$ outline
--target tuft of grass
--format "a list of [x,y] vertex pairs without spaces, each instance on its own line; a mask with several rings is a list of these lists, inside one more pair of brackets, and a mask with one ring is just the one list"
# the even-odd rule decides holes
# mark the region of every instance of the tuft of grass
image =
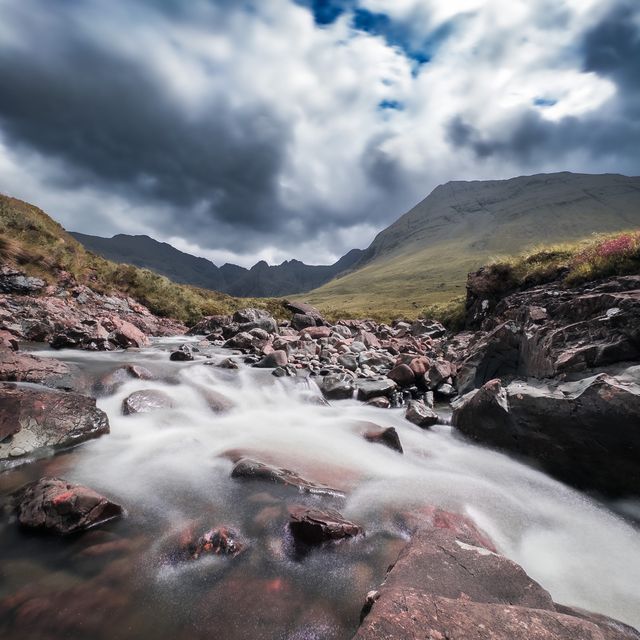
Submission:
[[71,274],[78,283],[84,284],[101,293],[110,294],[117,292],[123,293],[146,306],[156,315],[173,318],[190,326],[206,315],[230,314],[241,308],[251,306],[265,309],[279,319],[286,314],[281,299],[238,298],[218,292],[176,283],[147,269],[112,262],[89,252],[57,223],[37,207],[16,199],[0,195],[0,262],[19,267],[29,274],[40,277],[51,284],[63,279],[65,274]]
[[434,303],[426,306],[422,311],[421,316],[427,318],[439,321],[448,329],[455,332],[463,330],[465,326],[466,314],[466,298],[463,296],[457,296],[446,302]]

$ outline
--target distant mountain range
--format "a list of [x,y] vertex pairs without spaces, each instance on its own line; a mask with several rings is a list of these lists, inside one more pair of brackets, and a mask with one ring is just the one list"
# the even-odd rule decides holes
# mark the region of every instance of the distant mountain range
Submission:
[[359,260],[363,252],[358,249],[352,250],[332,265],[322,266],[307,265],[297,260],[286,261],[279,265],[270,266],[264,261],[259,262],[249,269],[229,263],[219,267],[209,260],[180,251],[169,244],[157,241],[147,235],[130,235],[120,234],[107,238],[72,232],[73,236],[88,250],[107,259],[146,268],[166,276],[178,283],[189,284],[242,297],[267,297],[297,294],[317,288],[354,266]]
[[379,233],[352,270],[303,297],[313,304],[358,315],[395,312],[413,314],[431,303],[450,300],[452,296],[464,294],[467,273],[478,268],[493,258],[521,252],[540,244],[548,245],[582,239],[594,233],[611,232],[640,227],[640,178],[613,174],[593,175],[564,172],[520,177],[506,180],[449,182],[436,188],[430,195],[390,226]]

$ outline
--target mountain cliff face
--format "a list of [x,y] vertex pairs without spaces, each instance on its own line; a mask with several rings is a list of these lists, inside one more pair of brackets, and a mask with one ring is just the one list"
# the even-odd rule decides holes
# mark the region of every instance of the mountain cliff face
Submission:
[[591,175],[564,172],[493,181],[452,182],[439,186],[424,200],[379,234],[365,251],[356,268],[306,296],[310,302],[350,312],[373,313],[380,310],[382,305],[405,313],[464,293],[466,274],[496,256],[517,253],[541,243],[548,244],[574,240],[599,232],[609,232],[640,227],[640,178],[609,174]]
[[279,265],[269,266],[265,261],[260,261],[250,269],[231,264],[218,267],[208,260],[182,252],[168,244],[159,242],[147,236],[135,236],[120,234],[107,238],[76,233],[71,234],[89,250],[110,260],[146,268],[166,276],[175,282],[192,285],[244,297],[268,297],[293,294],[308,291],[318,287],[352,267],[361,257],[362,251],[357,249],[352,250],[333,265],[321,266],[308,265],[296,260],[286,261]]

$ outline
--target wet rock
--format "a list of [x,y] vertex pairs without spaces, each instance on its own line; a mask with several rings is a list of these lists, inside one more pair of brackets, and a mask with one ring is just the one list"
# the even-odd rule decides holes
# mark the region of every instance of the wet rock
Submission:
[[54,388],[78,390],[84,386],[80,371],[76,366],[62,362],[54,358],[41,358],[25,352],[17,352],[12,350],[0,348],[0,381],[35,383]]
[[216,365],[220,368],[227,369],[236,370],[234,369],[239,369],[239,367],[238,363],[234,360],[230,358],[225,358]]
[[352,538],[362,533],[361,527],[343,518],[341,514],[333,510],[322,510],[310,508],[303,506],[294,506],[289,509],[289,529],[296,542],[308,545],[319,545],[326,542]]
[[172,562],[182,562],[194,560],[207,555],[237,556],[245,550],[247,544],[237,531],[232,528],[224,526],[212,528],[200,535],[195,534],[195,523],[190,523],[168,543],[165,555]]
[[85,530],[105,523],[123,515],[123,510],[121,506],[112,502],[103,496],[84,486],[69,483],[59,478],[44,478],[28,486],[19,493],[17,511],[19,524],[26,528],[46,531],[61,535],[65,535]]
[[223,345],[225,348],[238,349],[245,351],[251,350],[256,340],[254,336],[247,332],[240,332],[235,335],[227,340]]
[[356,381],[358,393],[357,394],[358,399],[362,401],[367,401],[375,397],[381,396],[390,397],[393,392],[397,389],[397,385],[394,381],[389,379],[373,380],[364,380],[360,379]]
[[479,442],[532,458],[554,476],[581,489],[594,489],[613,496],[640,495],[640,433],[637,428],[640,423],[640,385],[630,380],[600,374],[577,382],[551,385],[516,382],[504,387],[499,380],[488,381],[481,389],[470,392],[454,403],[452,422],[459,431]]
[[438,423],[439,418],[437,414],[433,409],[429,407],[423,402],[414,400],[410,402],[405,415],[405,419],[422,428],[428,428]]
[[0,462],[9,458],[20,457],[47,447],[65,447],[74,445],[109,432],[109,425],[107,415],[97,408],[95,400],[78,394],[52,391],[42,391],[0,384]]
[[366,404],[374,407],[386,409],[392,405],[388,397],[383,396],[379,396],[371,399],[366,402]]
[[364,434],[365,439],[370,442],[381,444],[402,454],[403,450],[398,433],[394,427],[389,427],[387,428],[369,428]]
[[130,364],[103,375],[94,387],[95,392],[100,395],[111,395],[123,384],[132,379],[153,380],[154,376],[151,371],[142,366]]
[[130,415],[140,413],[147,413],[160,410],[173,408],[174,404],[170,396],[165,391],[151,389],[135,391],[123,401],[122,408],[123,415]]
[[449,362],[441,360],[437,360],[432,362],[424,376],[424,381],[428,389],[435,390],[438,386],[447,381],[455,375],[455,366]]
[[204,385],[194,385],[205,400],[213,413],[226,413],[235,407],[234,401],[229,398],[224,394]]
[[170,360],[172,361],[185,362],[194,360],[193,349],[188,345],[184,344],[170,354]]
[[353,379],[346,375],[342,374],[331,374],[321,378],[318,384],[325,398],[331,400],[352,399],[355,388],[353,383]]
[[639,634],[627,626],[602,616],[589,619],[573,614],[566,608],[558,608],[544,589],[534,581],[515,563],[447,530],[427,528],[416,533],[387,575],[385,582],[378,590],[369,594],[363,612],[363,621],[353,640],[390,640],[410,638],[489,640],[637,640]]
[[231,473],[231,477],[244,479],[259,480],[296,488],[299,492],[318,495],[341,496],[345,494],[330,487],[309,481],[290,470],[273,466],[248,458],[243,458],[236,463]]
[[132,347],[139,348],[151,344],[145,333],[133,324],[122,318],[113,315],[102,320],[102,324],[109,333],[108,340],[117,347],[125,349]]
[[355,356],[351,354],[343,354],[337,357],[337,361],[341,366],[350,371],[356,372],[358,368],[358,362]]
[[286,351],[282,350],[275,350],[270,353],[266,355],[257,363],[253,366],[260,368],[270,368],[283,367],[288,364],[288,359]]
[[399,387],[408,387],[415,383],[415,373],[407,364],[398,364],[386,375],[392,380],[397,383]]
[[457,393],[455,389],[452,384],[448,383],[441,383],[436,390],[438,394],[446,398],[450,398],[454,397]]

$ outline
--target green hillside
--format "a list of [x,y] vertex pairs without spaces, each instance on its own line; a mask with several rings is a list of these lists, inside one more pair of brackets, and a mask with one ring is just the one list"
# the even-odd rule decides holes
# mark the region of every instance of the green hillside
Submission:
[[407,314],[414,315],[425,307],[464,295],[467,273],[500,257],[532,249],[538,245],[580,240],[594,233],[605,233],[640,227],[640,178],[617,175],[594,175],[560,173],[523,177],[500,181],[451,182],[437,188],[423,201],[378,235],[366,252],[357,269],[307,294],[304,298],[332,315],[366,315],[384,317]]

